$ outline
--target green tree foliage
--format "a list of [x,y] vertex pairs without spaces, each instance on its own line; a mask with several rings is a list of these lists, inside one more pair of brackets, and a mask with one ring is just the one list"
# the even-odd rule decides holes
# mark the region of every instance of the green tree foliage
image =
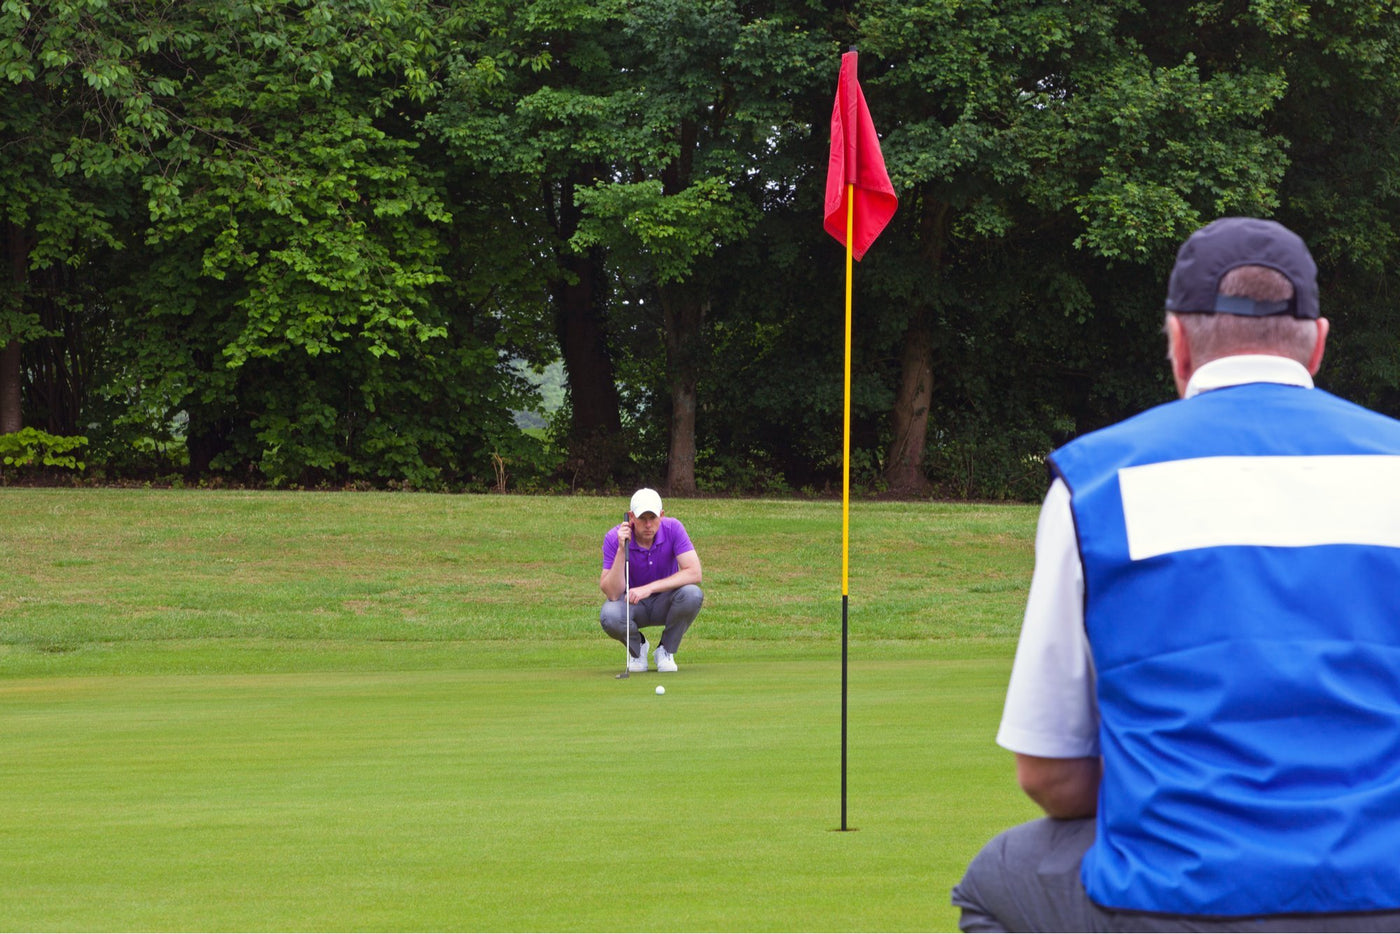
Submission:
[[1289,140],[1290,167],[1280,191],[1280,218],[1306,232],[1319,263],[1325,314],[1335,322],[1319,381],[1340,393],[1400,415],[1400,345],[1394,300],[1400,234],[1400,108],[1396,95],[1400,80],[1400,4],[1368,2],[1356,4],[1291,3],[1281,6],[1280,17],[1290,28],[1268,30],[1257,39],[1288,65],[1289,88],[1273,115],[1272,126]]
[[[87,98],[52,92],[71,117],[66,145],[49,144],[51,170],[30,173],[42,182],[29,199],[35,206],[75,201],[73,177],[110,179],[122,173],[146,196],[138,219],[127,202],[86,200],[59,237],[31,237],[28,266],[80,262],[91,241],[141,255],[142,263],[114,273],[111,351],[122,363],[112,371],[133,411],[156,422],[136,429],[156,433],[177,417],[185,420],[192,469],[245,473],[276,481],[364,478],[426,484],[489,475],[492,449],[515,439],[507,411],[524,389],[497,346],[498,321],[488,312],[459,306],[444,267],[451,225],[442,170],[416,160],[417,142],[403,116],[434,95],[441,16],[429,7],[388,1],[227,3],[173,7],[54,5],[51,24],[26,36],[5,71],[21,90],[79,83],[70,59],[79,51]],[[9,3],[6,16],[28,21],[29,11]],[[16,221],[42,233],[50,227],[22,215]],[[83,42],[60,41],[81,26]]]
[[[1226,212],[1275,215],[1307,236],[1320,260],[1325,310],[1337,323],[1324,383],[1390,411],[1400,411],[1400,345],[1390,301],[1400,247],[1395,178],[1400,178],[1400,10],[1394,2],[985,0],[600,0],[275,0],[153,5],[136,0],[0,0],[0,182],[5,263],[0,279],[0,433],[39,423],[52,436],[89,436],[87,463],[114,471],[182,468],[270,483],[406,483],[421,487],[654,484],[674,490],[828,488],[840,475],[842,256],[819,223],[830,111],[840,51],[858,45],[861,76],[902,206],[856,273],[853,473],[859,484],[913,493],[1030,498],[1043,486],[1043,454],[1054,444],[1169,396],[1157,333],[1164,279],[1176,244],[1199,223]],[[567,387],[550,450],[510,417],[540,405],[525,371],[562,359]]]
[[630,353],[643,356],[664,349],[664,385],[655,387],[656,396],[669,400],[668,410],[653,417],[668,424],[667,487],[685,494],[696,490],[697,420],[702,409],[701,375],[712,366],[706,322],[714,320],[718,288],[728,273],[725,247],[742,243],[762,217],[768,189],[792,171],[791,161],[782,153],[795,129],[805,138],[808,122],[795,125],[794,90],[812,87],[830,50],[830,39],[812,29],[810,5],[785,3],[750,5],[724,0],[647,0],[633,4],[624,29],[633,94],[625,121],[638,129],[642,147],[618,160],[611,174],[580,195],[585,217],[572,241],[579,246],[607,246],[614,273],[637,297],[633,310],[655,309],[641,316]]
[[[905,200],[883,264],[871,270],[872,287],[907,324],[895,332],[898,382],[884,476],[897,488],[918,490],[925,482],[925,452],[966,463],[967,454],[1017,435],[1042,453],[1056,439],[1134,410],[1157,381],[1147,365],[1137,388],[1124,393],[1100,374],[1145,362],[1137,347],[1157,323],[1150,309],[1161,302],[1156,278],[1176,244],[1206,218],[1228,213],[1271,213],[1285,166],[1286,140],[1269,130],[1264,120],[1287,86],[1278,64],[1243,58],[1209,68],[1200,63],[1198,24],[1192,16],[1162,16],[1164,3],[866,3],[863,48],[870,50],[868,94],[890,124],[886,137],[887,161]],[[1137,316],[1146,328],[1123,327],[1119,316]],[[1117,362],[1104,359],[1105,345],[1124,356]]]
[[[169,83],[157,82],[154,87],[131,66],[133,49],[123,17],[140,13],[124,4],[36,3],[8,0],[0,5],[0,144],[0,190],[3,194],[5,268],[0,287],[0,431],[17,431],[21,423],[22,345],[50,333],[42,311],[47,286],[62,283],[62,276],[36,277],[34,272],[83,267],[105,248],[120,246],[119,226],[130,205],[128,186],[155,152],[172,144],[170,123],[153,103],[153,94],[174,90]],[[55,304],[75,306],[74,289],[61,296],[47,295]]]
[[598,486],[627,469],[609,313],[616,293],[605,267],[605,249],[570,245],[583,216],[578,194],[605,176],[616,153],[628,151],[637,144],[623,117],[622,103],[632,97],[622,65],[620,27],[628,7],[618,0],[527,0],[510,3],[488,0],[472,5],[455,37],[457,52],[448,59],[443,98],[424,120],[425,129],[444,146],[454,188],[472,202],[471,217],[483,234],[480,251],[460,257],[473,276],[490,285],[489,301],[520,331],[534,330],[534,342],[517,335],[516,349],[526,360],[543,365],[549,352],[538,337],[548,335],[561,355],[569,384],[567,441],[571,481]]

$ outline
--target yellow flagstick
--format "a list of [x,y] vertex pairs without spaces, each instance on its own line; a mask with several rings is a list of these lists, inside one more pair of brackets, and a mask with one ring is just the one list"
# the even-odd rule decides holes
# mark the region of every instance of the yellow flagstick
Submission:
[[847,769],[848,593],[849,541],[850,418],[852,338],[852,293],[854,202],[854,184],[847,183],[847,195],[845,258],[845,300],[843,438],[842,541],[842,679],[841,726],[841,831],[847,831]]
[[851,367],[852,347],[852,285],[853,255],[852,251],[854,216],[854,184],[848,184],[847,191],[845,270],[844,389],[843,418],[843,491],[842,542],[842,596],[848,596],[849,520],[849,483]]

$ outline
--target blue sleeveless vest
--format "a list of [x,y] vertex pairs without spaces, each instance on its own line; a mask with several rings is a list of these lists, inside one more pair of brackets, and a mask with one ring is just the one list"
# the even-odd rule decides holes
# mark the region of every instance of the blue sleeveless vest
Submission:
[[[1209,497],[1217,470],[1322,470],[1325,490],[1356,482],[1351,466],[1379,466],[1389,481],[1362,492],[1393,505],[1400,497],[1400,423],[1316,389],[1253,382],[1162,405],[1069,444],[1052,454],[1052,466],[1069,487],[1085,579],[1085,621],[1096,669],[1104,775],[1100,791],[1096,841],[1083,860],[1082,875],[1089,897],[1105,907],[1176,914],[1229,916],[1380,910],[1400,908],[1400,546],[1372,541],[1241,541],[1219,532],[1199,533],[1213,522],[1174,519],[1174,511],[1213,520],[1212,512],[1245,512],[1237,527],[1270,526],[1274,517],[1306,515],[1305,494],[1291,495],[1287,479],[1255,524],[1239,502],[1186,502],[1184,496]],[[1166,484],[1135,500],[1130,483],[1162,467],[1205,475],[1206,482],[1185,495]],[[1248,480],[1232,488],[1252,493]]]

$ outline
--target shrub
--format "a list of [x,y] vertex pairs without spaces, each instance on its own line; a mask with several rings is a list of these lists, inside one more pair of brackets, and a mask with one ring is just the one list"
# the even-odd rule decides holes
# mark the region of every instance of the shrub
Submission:
[[0,435],[0,474],[0,479],[5,478],[8,472],[5,468],[14,468],[21,472],[36,471],[47,469],[64,469],[82,471],[86,465],[78,457],[77,452],[88,444],[88,438],[84,436],[55,436],[27,426],[19,431]]

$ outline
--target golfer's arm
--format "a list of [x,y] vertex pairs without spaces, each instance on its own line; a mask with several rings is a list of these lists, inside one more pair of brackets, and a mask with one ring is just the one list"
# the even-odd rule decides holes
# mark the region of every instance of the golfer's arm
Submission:
[[697,553],[693,550],[676,556],[678,571],[649,585],[651,593],[658,593],[677,589],[688,584],[699,585],[702,581],[702,567]]
[[668,577],[666,589],[675,589],[689,584],[699,585],[702,581],[702,572],[701,563],[697,552],[693,550],[677,556],[678,571]]
[[1042,808],[1049,817],[1061,819],[1085,818],[1096,814],[1098,792],[1102,771],[1101,759],[1097,756],[1065,759],[1037,757],[1018,753],[1016,757],[1017,779],[1023,791]]
[[603,571],[600,577],[600,587],[606,599],[610,601],[621,599],[625,592],[626,586],[624,564],[626,558],[624,553],[620,550],[613,566]]

